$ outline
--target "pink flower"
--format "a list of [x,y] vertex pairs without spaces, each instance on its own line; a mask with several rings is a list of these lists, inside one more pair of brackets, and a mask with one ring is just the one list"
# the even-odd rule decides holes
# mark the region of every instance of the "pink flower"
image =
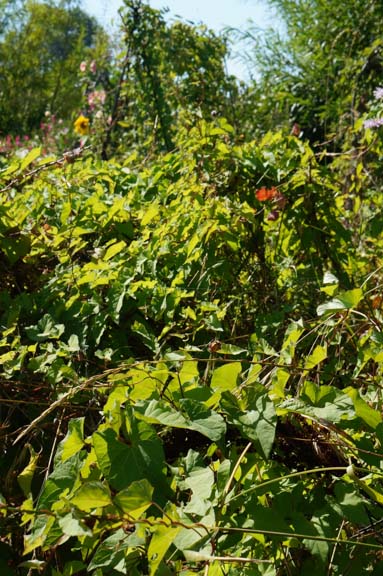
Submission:
[[81,72],[84,73],[86,71],[87,67],[87,63],[86,61],[82,61],[80,64],[80,68],[79,66]]
[[383,97],[383,88],[381,87],[379,87],[375,89],[373,94],[374,94],[375,99],[382,99]]
[[88,102],[89,106],[93,109],[97,104],[103,105],[105,103],[106,95],[105,91],[103,90],[97,90],[88,94]]
[[365,129],[368,129],[377,128],[383,125],[383,118],[376,118],[374,119],[368,119],[364,121],[363,125]]
[[95,74],[97,69],[97,65],[95,60],[92,60],[89,66],[90,71],[94,74]]

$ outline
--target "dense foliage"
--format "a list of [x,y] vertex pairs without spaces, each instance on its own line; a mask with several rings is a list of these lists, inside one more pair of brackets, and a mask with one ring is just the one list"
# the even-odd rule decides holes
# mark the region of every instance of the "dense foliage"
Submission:
[[[163,15],[137,0],[126,0],[122,16],[121,52],[107,70],[105,53],[82,52],[78,74],[83,100],[70,135],[73,148],[61,154],[62,142],[54,130],[42,146],[4,151],[0,176],[0,439],[0,574],[28,576],[34,571],[51,576],[175,575],[350,576],[381,575],[383,510],[382,333],[382,139],[383,89],[377,85],[344,129],[334,152],[331,128],[320,142],[307,138],[288,118],[273,125],[272,112],[259,99],[259,109],[272,129],[265,130],[245,112],[268,81],[267,66],[255,86],[240,87],[223,72],[227,41],[204,29],[180,22],[167,23]],[[286,19],[314,2],[279,2]],[[342,92],[333,95],[338,107],[326,111],[335,127],[340,120]],[[319,113],[308,99],[304,115]],[[318,35],[324,21],[317,15]],[[312,80],[301,71],[302,83]]]
[[367,104],[374,88],[380,83],[383,71],[381,25],[383,10],[381,2],[374,0],[345,0],[338,4],[331,0],[268,0],[283,24],[261,35],[256,29],[244,32],[242,36],[251,40],[248,44],[251,58],[256,62],[260,79],[257,85],[257,99],[254,103],[257,110],[257,124],[273,128],[277,125],[299,123],[305,134],[311,141],[332,143],[336,147],[360,115],[366,111]]
[[[129,0],[121,14],[124,34],[120,59],[119,73],[113,80],[118,89],[113,91],[112,122],[103,145],[103,156],[107,155],[109,146],[120,143],[122,150],[126,150],[127,143],[142,153],[160,150],[170,152],[174,147],[174,140],[178,129],[187,118],[206,117],[210,119],[212,114],[222,115],[231,122],[237,117],[234,104],[237,100],[239,90],[234,77],[225,75],[225,58],[228,52],[228,40],[223,36],[215,34],[204,26],[194,26],[183,21],[166,22],[164,14],[151,8],[139,0]],[[123,131],[118,136],[118,127],[123,127]]]

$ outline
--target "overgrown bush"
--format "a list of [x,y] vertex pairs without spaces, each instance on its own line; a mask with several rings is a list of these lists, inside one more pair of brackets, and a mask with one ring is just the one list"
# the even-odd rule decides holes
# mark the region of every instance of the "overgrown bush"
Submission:
[[[33,570],[49,575],[172,575],[379,575],[382,570],[382,342],[381,87],[373,95],[334,151],[331,144],[314,148],[298,129],[275,128],[254,139],[242,138],[241,127],[250,125],[249,117],[234,126],[219,110],[211,118],[192,90],[152,60],[169,113],[177,120],[167,125],[172,144],[167,146],[159,125],[148,140],[146,130],[154,111],[144,107],[159,85],[150,85],[150,73],[138,88],[132,79],[145,63],[137,37],[134,70],[115,69],[107,89],[90,68],[90,58],[82,68],[85,103],[68,136],[74,147],[61,155],[61,146],[47,138],[45,147],[20,146],[15,155],[7,149],[0,175],[0,440],[0,573],[30,575]],[[217,39],[179,24],[169,29],[159,15],[148,8],[153,21],[161,24],[153,43],[169,34],[181,34],[186,52],[225,47]],[[134,139],[125,97],[129,90],[137,90],[142,113]],[[219,76],[210,96],[224,107]],[[126,2],[131,19],[142,3]]]

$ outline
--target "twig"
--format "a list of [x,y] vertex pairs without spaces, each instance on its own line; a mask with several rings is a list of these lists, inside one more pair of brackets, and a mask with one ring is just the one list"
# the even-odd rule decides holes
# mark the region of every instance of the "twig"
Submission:
[[[87,380],[80,385],[76,387],[72,388],[67,392],[63,394],[60,398],[55,401],[44,411],[36,418],[24,429],[20,432],[14,441],[13,446],[23,438],[32,430],[43,420],[57,408],[61,406],[67,400],[73,396],[78,392],[84,390],[100,378],[101,376],[97,375]],[[105,376],[116,371],[115,369],[111,369],[102,375]]]
[[24,174],[21,174],[15,177],[11,180],[8,183],[4,188],[0,189],[0,194],[7,191],[16,185],[22,183],[32,178],[37,174],[44,170],[53,166],[62,166],[65,162],[69,163],[73,163],[81,157],[83,152],[93,147],[89,145],[85,147],[77,147],[73,149],[63,153],[64,154],[60,157],[45,163]]

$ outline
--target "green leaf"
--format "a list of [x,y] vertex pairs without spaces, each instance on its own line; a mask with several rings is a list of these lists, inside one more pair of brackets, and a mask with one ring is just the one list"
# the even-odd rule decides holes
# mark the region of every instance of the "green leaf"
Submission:
[[326,293],[329,297],[334,296],[338,290],[339,285],[339,281],[336,276],[329,272],[325,272],[323,280],[323,285],[320,289],[321,291]]
[[112,389],[108,396],[107,400],[104,406],[104,414],[108,414],[109,411],[113,412],[117,408],[119,412],[120,406],[127,400],[129,388],[125,385],[119,385]]
[[333,387],[325,385],[319,385],[312,381],[305,381],[302,387],[300,397],[301,400],[308,400],[311,405],[324,407],[326,403],[330,403],[335,401],[335,399],[338,395],[338,390]]
[[205,500],[210,498],[215,481],[214,473],[209,467],[205,468],[201,468],[197,467],[192,470],[189,475],[184,481],[183,486],[191,489],[194,497],[195,496],[202,500]]
[[331,313],[356,308],[363,297],[363,292],[361,288],[356,288],[356,289],[340,293],[337,297],[332,300],[317,307],[317,312],[318,316],[322,316],[326,313]]
[[67,494],[73,490],[78,480],[81,468],[83,463],[78,453],[69,458],[64,463],[59,459],[60,447],[59,448],[53,471],[46,482],[39,500],[39,507],[42,509],[50,509],[54,503],[60,500],[63,493]]
[[32,526],[31,533],[26,535],[24,539],[24,555],[28,554],[37,548],[43,546],[46,539],[50,530],[54,524],[55,518],[52,516],[42,514],[37,516]]
[[120,253],[126,247],[126,243],[124,241],[120,241],[108,247],[104,255],[103,256],[103,261],[107,261],[111,259],[116,255]]
[[137,416],[144,419],[148,422],[178,428],[193,430],[199,432],[213,441],[219,441],[226,432],[226,426],[222,417],[218,414],[205,407],[204,404],[191,399],[180,399],[180,411],[177,411],[164,402],[156,400],[152,400],[144,402],[138,402],[136,406]]
[[375,430],[382,421],[382,417],[381,413],[369,406],[365,400],[360,397],[359,391],[352,387],[348,387],[343,390],[352,400],[354,405],[357,416],[361,418],[368,426]]
[[108,292],[108,310],[111,316],[115,322],[118,322],[120,316],[120,312],[123,305],[126,292],[126,287],[121,285],[117,283],[112,286]]
[[62,447],[61,458],[63,462],[72,456],[77,453],[83,448],[84,444],[84,423],[85,417],[70,419],[68,426],[68,431],[65,437],[62,442]]
[[101,471],[114,489],[119,490],[127,488],[132,482],[146,478],[156,488],[161,489],[164,496],[168,491],[163,471],[164,461],[164,455],[162,445],[155,432],[146,422],[133,423],[129,441],[122,442],[117,439],[116,433],[113,429],[109,428],[100,432],[95,432],[92,437],[94,448]]
[[63,534],[70,537],[75,536],[92,536],[92,532],[85,524],[83,520],[76,511],[73,510],[71,513],[65,515],[59,518],[58,522]]
[[115,431],[109,428],[101,432],[95,432],[92,438],[97,460],[101,470],[104,475],[113,488],[120,490],[124,488],[132,482],[144,478],[143,464],[141,459],[134,448],[124,443],[117,440],[117,436]]
[[68,350],[71,352],[79,352],[80,350],[79,338],[78,337],[76,334],[73,334],[69,337],[68,342]]
[[190,429],[199,432],[208,438],[213,441],[220,441],[226,432],[226,425],[221,415],[205,407],[204,404],[195,400],[185,398],[180,400],[180,408],[186,413],[189,420],[191,422]]
[[[328,519],[324,513],[322,517],[311,517],[310,522],[306,521],[303,526],[298,527],[305,531],[303,532],[312,535],[326,537],[332,537],[336,536],[332,532],[328,530]],[[329,551],[329,543],[321,540],[312,540],[308,537],[303,540],[303,543],[308,550],[315,556],[317,556],[321,563],[324,565],[327,559]]]
[[257,410],[250,410],[234,419],[234,423],[246,437],[253,441],[264,458],[268,458],[270,454],[275,437],[275,432],[277,419],[272,402],[266,401],[266,396],[257,400]]
[[289,525],[285,520],[280,511],[274,507],[271,508],[257,504],[253,507],[254,519],[254,528],[258,530],[273,531],[291,533],[291,529]]
[[145,478],[144,480],[135,481],[127,488],[119,492],[114,499],[114,503],[125,513],[134,519],[139,519],[146,510],[151,506],[152,502],[153,487],[151,485]]
[[345,394],[332,388],[332,393],[325,398],[320,399],[319,406],[313,406],[305,402],[301,399],[289,398],[279,404],[278,409],[278,413],[291,412],[295,412],[307,416],[327,420],[333,423],[337,423],[343,420],[348,420],[350,421],[356,418],[355,410],[351,399]]
[[147,208],[146,209],[141,221],[141,225],[144,227],[148,224],[152,222],[154,220],[156,220],[160,213],[160,211],[159,206],[154,203]]
[[22,171],[41,155],[41,149],[39,146],[38,148],[34,148],[28,152],[28,153],[23,159],[20,165],[20,171]]
[[228,363],[215,369],[212,376],[211,381],[211,386],[213,390],[221,392],[227,391],[233,391],[237,387],[238,383],[238,379],[240,374],[242,370],[241,362],[234,362],[232,363]]
[[[149,571],[149,576],[154,576],[156,573],[163,558],[179,532],[183,528],[180,526],[163,525],[161,524],[154,528],[152,537],[148,549]],[[165,523],[169,523],[168,516],[164,520]]]
[[327,347],[325,346],[317,345],[311,354],[307,357],[304,365],[304,369],[308,371],[315,367],[327,358]]
[[216,353],[222,355],[239,355],[245,353],[247,353],[247,350],[237,346],[230,344],[226,344],[224,342]]
[[337,481],[334,487],[334,491],[336,498],[336,507],[340,509],[340,514],[353,524],[368,524],[369,520],[368,508],[366,506],[366,502],[365,497],[361,496],[360,492],[356,487],[355,483],[346,483],[343,481]]
[[2,364],[6,364],[6,363],[11,361],[15,358],[16,354],[16,352],[14,351],[10,351],[0,355],[0,365]]
[[354,480],[361,490],[362,490],[374,501],[381,505],[383,505],[383,493],[380,492],[372,487],[364,481],[358,478],[354,478],[356,479]]
[[[123,566],[123,574],[127,573],[125,561],[126,556],[126,552],[129,547],[129,542],[127,534],[125,533],[123,529],[118,529],[110,536],[100,543],[88,567],[88,572],[100,568],[107,567],[108,571],[117,567]],[[136,555],[139,559],[139,553],[137,550]]]
[[272,382],[272,389],[273,397],[285,398],[285,388],[288,381],[291,375],[290,371],[286,370],[282,368],[278,368],[273,375]]
[[249,439],[255,443],[256,447],[264,458],[268,458],[274,442],[277,421],[277,417],[273,403],[269,397],[267,391],[261,386],[254,386],[248,390],[246,411],[241,410],[236,401],[229,393],[225,393],[223,404],[226,410],[229,414],[232,422],[240,431],[244,437]]
[[31,485],[36,468],[39,457],[39,454],[36,454],[32,446],[28,444],[28,448],[30,453],[30,459],[28,464],[20,474],[18,475],[17,480],[25,496],[28,497],[31,491]]
[[302,320],[296,322],[292,322],[288,327],[286,331],[284,340],[282,346],[280,356],[280,364],[291,364],[294,358],[296,346],[301,336],[304,331]]
[[32,341],[41,342],[50,339],[58,339],[63,334],[65,330],[65,326],[62,324],[55,324],[54,320],[50,314],[45,314],[39,321],[36,326],[30,326],[26,328],[26,332],[28,336]]
[[182,386],[187,383],[195,381],[199,378],[198,362],[192,359],[188,354],[184,353],[182,359],[183,361],[181,369],[178,374],[179,381]]
[[165,403],[154,399],[147,402],[138,402],[136,405],[137,417],[143,417],[148,422],[155,424],[164,424],[162,425],[178,428],[184,428],[189,429],[191,424],[180,411],[178,412]]
[[101,482],[95,481],[88,481],[80,486],[71,499],[71,503],[78,507],[81,510],[88,512],[107,506],[111,503],[111,497],[109,491]]

